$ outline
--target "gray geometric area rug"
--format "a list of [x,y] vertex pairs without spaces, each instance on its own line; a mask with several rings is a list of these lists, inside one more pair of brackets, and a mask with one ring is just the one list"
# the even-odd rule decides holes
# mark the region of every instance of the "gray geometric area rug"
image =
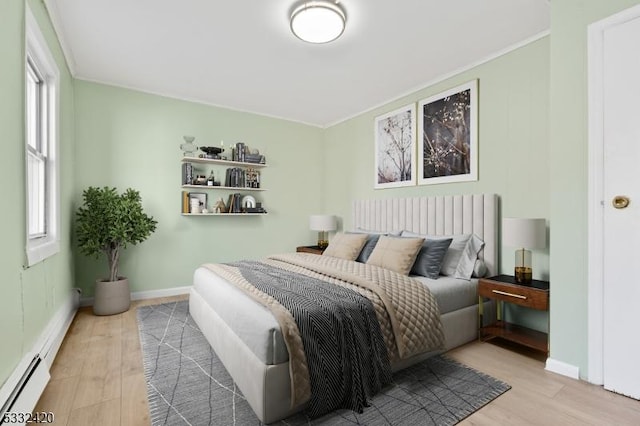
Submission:
[[[189,425],[198,426],[257,425],[261,424],[188,312],[188,300],[165,304],[139,307],[137,313],[152,425]],[[371,405],[360,414],[347,410],[339,410],[313,420],[300,413],[274,424],[291,426],[304,425],[453,425],[510,389],[509,385],[443,356],[436,356],[395,374],[393,382],[371,400]]]

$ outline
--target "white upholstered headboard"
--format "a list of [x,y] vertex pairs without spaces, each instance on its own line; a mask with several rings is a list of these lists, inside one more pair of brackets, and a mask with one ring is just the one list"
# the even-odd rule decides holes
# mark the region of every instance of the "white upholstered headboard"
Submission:
[[498,271],[498,198],[496,194],[474,194],[466,195],[438,196],[365,200],[357,200],[353,202],[352,216],[352,224],[354,228],[381,231],[393,231],[408,230],[416,233],[432,235],[451,235],[473,233],[484,240],[485,244],[480,256],[484,261],[491,275],[496,275]]

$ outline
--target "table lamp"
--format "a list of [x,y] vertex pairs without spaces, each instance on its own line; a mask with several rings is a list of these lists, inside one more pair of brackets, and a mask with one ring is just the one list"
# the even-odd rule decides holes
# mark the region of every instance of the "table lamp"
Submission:
[[311,230],[318,231],[318,241],[317,246],[323,249],[328,246],[328,231],[333,231],[337,229],[337,224],[336,217],[332,215],[310,215],[309,225]]
[[521,283],[530,283],[532,279],[532,258],[531,251],[526,249],[546,248],[546,228],[545,219],[537,218],[504,218],[502,222],[502,241],[505,246],[514,247],[520,247],[515,253],[515,261],[514,274],[516,282]]

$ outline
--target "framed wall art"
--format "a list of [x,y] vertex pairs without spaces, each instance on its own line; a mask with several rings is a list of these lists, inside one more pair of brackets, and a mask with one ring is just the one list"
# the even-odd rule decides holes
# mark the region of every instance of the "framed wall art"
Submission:
[[419,102],[418,111],[418,184],[423,185],[453,182],[478,181],[477,110],[477,79],[467,83],[430,97]]
[[414,103],[375,118],[374,132],[375,136],[375,183],[374,188],[379,189],[414,185],[416,173],[415,143],[415,134],[416,108]]

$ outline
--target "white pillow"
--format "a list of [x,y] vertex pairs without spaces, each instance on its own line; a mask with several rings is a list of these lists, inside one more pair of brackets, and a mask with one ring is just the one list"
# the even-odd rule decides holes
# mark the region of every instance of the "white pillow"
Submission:
[[474,267],[479,253],[484,246],[484,242],[480,238],[473,234],[467,243],[462,252],[460,259],[456,268],[454,276],[461,279],[469,280],[474,272]]
[[[420,237],[428,239],[453,239],[442,262],[440,271],[440,275],[453,276],[457,278],[470,279],[478,253],[484,247],[484,242],[478,237],[473,234],[443,235],[423,235],[404,230],[401,235],[404,237]],[[471,247],[467,248],[468,244]],[[471,257],[474,260],[470,261]]]
[[472,277],[477,278],[481,278],[487,276],[488,270],[488,269],[485,263],[482,259],[477,259],[475,262]]

